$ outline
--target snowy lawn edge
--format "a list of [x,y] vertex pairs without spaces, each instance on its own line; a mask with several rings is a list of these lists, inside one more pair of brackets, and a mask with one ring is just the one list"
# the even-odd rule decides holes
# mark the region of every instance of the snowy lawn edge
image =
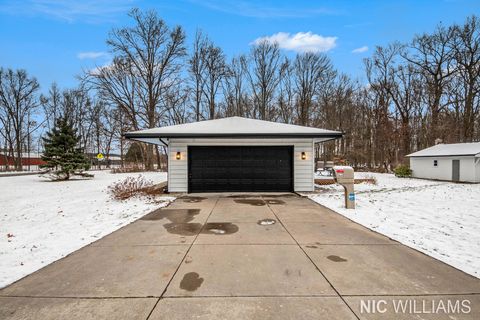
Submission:
[[[62,182],[51,182],[36,176],[0,177],[0,201],[4,207],[0,209],[0,289],[72,253],[133,222],[152,211],[169,205],[176,198],[169,196],[156,197],[156,200],[165,202],[150,202],[145,198],[134,198],[122,201],[112,200],[108,190],[110,184],[126,177],[139,174],[112,174],[108,172],[95,172],[95,178]],[[142,174],[158,183],[166,181],[166,173],[152,172]]]
[[459,184],[427,180],[396,178],[392,175],[368,173],[360,173],[360,175],[373,175],[378,181],[378,185],[355,184],[357,208],[353,210],[343,208],[343,189],[340,185],[318,186],[321,192],[302,194],[312,200],[355,222],[371,230],[379,233],[480,279],[480,215],[475,213],[480,211],[479,184]]

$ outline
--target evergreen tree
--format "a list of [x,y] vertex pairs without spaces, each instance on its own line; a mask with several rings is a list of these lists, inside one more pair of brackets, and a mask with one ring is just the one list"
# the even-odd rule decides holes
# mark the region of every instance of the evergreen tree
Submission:
[[80,139],[72,125],[66,118],[60,118],[56,121],[54,129],[47,133],[47,137],[43,138],[44,146],[44,153],[41,159],[47,163],[41,167],[48,169],[47,172],[52,173],[55,180],[66,180],[72,175],[92,176],[82,172],[90,168],[90,162],[84,153],[83,149],[78,147]]
[[143,161],[142,147],[139,143],[133,142],[135,143],[132,143],[127,152],[125,156],[125,160],[129,162],[137,163],[141,161]]

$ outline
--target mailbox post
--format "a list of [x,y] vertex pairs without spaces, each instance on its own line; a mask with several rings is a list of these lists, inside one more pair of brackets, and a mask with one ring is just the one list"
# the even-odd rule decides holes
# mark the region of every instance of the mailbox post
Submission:
[[354,209],[355,207],[354,179],[354,171],[352,167],[346,166],[334,166],[333,168],[336,182],[344,187],[345,203],[345,207],[348,209]]

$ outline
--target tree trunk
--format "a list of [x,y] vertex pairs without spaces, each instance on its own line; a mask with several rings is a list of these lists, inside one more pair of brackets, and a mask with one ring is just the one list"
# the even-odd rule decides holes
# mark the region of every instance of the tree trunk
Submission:
[[155,145],[155,151],[157,159],[157,170],[160,170],[162,166],[161,165],[161,159],[159,150],[159,146],[157,145]]
[[18,131],[16,139],[16,155],[14,163],[15,163],[15,170],[18,171],[23,171],[22,160],[22,148],[20,136],[20,134]]
[[411,140],[409,120],[408,118],[402,118],[401,130],[402,134],[402,149],[400,155],[402,159],[402,161],[401,162],[405,164],[406,160],[405,156],[410,153],[410,146]]
[[147,144],[145,148],[145,169],[148,171],[152,171],[154,170],[153,159],[153,145],[151,144]]
[[473,91],[473,85],[470,85],[466,96],[465,102],[465,106],[463,122],[463,142],[473,142],[474,131],[475,115],[473,111],[474,98],[472,93]]

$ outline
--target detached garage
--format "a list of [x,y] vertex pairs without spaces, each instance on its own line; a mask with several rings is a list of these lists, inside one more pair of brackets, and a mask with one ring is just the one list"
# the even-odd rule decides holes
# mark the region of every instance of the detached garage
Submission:
[[157,128],[127,133],[125,137],[134,140],[147,143],[167,145],[168,151],[168,191],[173,192],[270,192],[314,191],[314,144],[342,137],[342,132],[238,117],[225,118]]
[[410,165],[413,177],[429,179],[462,182],[480,182],[480,142],[474,143],[439,144],[408,155],[410,159]]

